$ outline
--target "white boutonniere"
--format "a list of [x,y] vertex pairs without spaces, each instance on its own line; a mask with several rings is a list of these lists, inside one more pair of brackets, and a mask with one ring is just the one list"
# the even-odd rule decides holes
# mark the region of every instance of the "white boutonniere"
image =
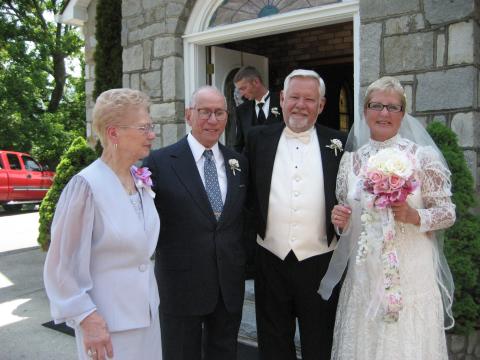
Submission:
[[241,172],[241,171],[238,160],[236,159],[229,159],[228,163],[232,171],[234,176],[237,174],[234,172],[238,171]]
[[331,139],[331,143],[332,144],[328,145],[325,146],[335,151],[335,156],[337,156],[337,151],[342,152],[343,150],[342,142],[338,139]]
[[271,110],[270,110],[273,115],[275,115],[276,118],[279,114],[280,116],[280,113],[277,107],[272,107]]

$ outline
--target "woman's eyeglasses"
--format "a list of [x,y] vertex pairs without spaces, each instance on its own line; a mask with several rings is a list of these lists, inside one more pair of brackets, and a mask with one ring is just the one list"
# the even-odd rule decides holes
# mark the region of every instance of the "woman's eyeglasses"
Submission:
[[367,108],[371,110],[381,112],[385,107],[389,113],[390,112],[395,113],[400,112],[403,110],[403,106],[395,104],[385,104],[374,102],[370,102],[372,103],[368,103]]
[[118,127],[123,128],[129,128],[136,129],[142,132],[143,132],[144,135],[148,135],[150,132],[154,132],[154,129],[155,125],[153,124],[144,124],[146,125],[139,126],[135,126],[123,125]]

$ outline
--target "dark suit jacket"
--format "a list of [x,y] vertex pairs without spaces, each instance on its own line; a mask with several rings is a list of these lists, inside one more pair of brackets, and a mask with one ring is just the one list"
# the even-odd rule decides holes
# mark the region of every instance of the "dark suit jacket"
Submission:
[[[236,129],[237,133],[236,134],[235,150],[240,153],[243,151],[248,133],[252,127],[256,125],[256,121],[255,100],[246,100],[236,108],[236,120],[237,124]],[[270,100],[269,113],[265,125],[273,124],[279,122],[283,122],[282,111],[279,102],[279,93],[274,93],[270,92]],[[276,108],[279,113],[277,116],[271,112],[272,108]]]
[[[160,216],[161,226],[157,248],[155,269],[160,295],[160,308],[163,312],[180,316],[204,315],[213,312],[221,291],[228,312],[240,312],[243,304],[246,254],[242,238],[243,222],[243,209],[247,189],[248,165],[244,157],[220,144],[220,148],[225,160],[227,179],[227,192],[222,215],[217,223],[186,137],[173,145],[152,152],[145,162],[152,172],[153,190],[156,194],[155,203]],[[234,175],[228,164],[229,159],[235,159],[239,162],[241,171],[236,171]]]
[[[249,197],[249,206],[256,219],[256,225],[257,233],[263,238],[265,237],[271,182],[274,163],[278,145],[285,123],[268,126],[260,126],[253,129],[249,134],[245,153],[248,159],[250,172]],[[331,144],[331,140],[336,138],[340,140],[345,144],[346,138],[345,134],[336,130],[317,124],[315,126],[317,133],[321,155],[323,171],[326,218],[318,221],[325,221],[326,225],[328,243],[332,241],[334,234],[334,227],[330,220],[331,211],[336,203],[335,190],[337,173],[342,153],[337,153],[336,157],[334,151],[326,146]]]

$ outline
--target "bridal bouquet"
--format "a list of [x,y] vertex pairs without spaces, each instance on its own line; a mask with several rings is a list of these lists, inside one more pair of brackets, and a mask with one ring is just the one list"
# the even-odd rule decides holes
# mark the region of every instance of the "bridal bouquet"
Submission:
[[395,202],[403,202],[418,186],[418,182],[415,177],[414,164],[414,159],[409,157],[397,149],[391,148],[387,148],[380,151],[375,155],[369,158],[366,168],[363,172],[363,187],[365,191],[373,195],[373,200],[371,205],[380,208],[385,208]]

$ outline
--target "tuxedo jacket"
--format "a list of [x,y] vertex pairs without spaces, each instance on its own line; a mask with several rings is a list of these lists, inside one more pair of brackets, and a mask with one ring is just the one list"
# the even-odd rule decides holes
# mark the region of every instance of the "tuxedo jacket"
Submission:
[[[162,312],[179,316],[193,316],[211,313],[216,306],[220,290],[228,312],[240,312],[243,306],[246,254],[242,238],[243,224],[243,212],[247,190],[248,166],[245,157],[219,144],[220,150],[224,156],[227,176],[227,193],[221,217],[216,220],[186,137],[178,142],[165,148],[152,152],[144,163],[152,172],[153,190],[156,194],[155,203],[160,216],[161,228],[157,247],[155,268],[160,296],[160,308]],[[237,159],[241,170],[233,172],[229,165],[229,159]]]
[[[249,192],[249,206],[256,221],[256,229],[262,240],[265,236],[269,203],[271,180],[277,149],[285,124],[282,123],[269,126],[260,126],[253,129],[248,136],[245,153],[249,162],[250,177]],[[335,234],[333,225],[330,220],[331,211],[336,203],[335,192],[337,173],[342,153],[337,152],[337,154],[327,146],[331,144],[331,139],[339,139],[344,145],[346,138],[345,134],[336,130],[320,125],[316,124],[315,127],[317,134],[321,156],[323,171],[323,175],[325,198],[325,209],[326,219],[318,219],[325,222],[328,242],[330,244]]]
[[[240,153],[243,151],[246,139],[251,128],[257,125],[256,122],[257,120],[255,100],[246,100],[236,108],[236,120],[237,124],[236,129],[236,135],[235,150]],[[269,112],[264,125],[268,125],[280,122],[283,122],[282,112],[279,101],[279,93],[274,93],[270,92],[270,101]],[[276,108],[279,114],[272,113],[272,108]]]

